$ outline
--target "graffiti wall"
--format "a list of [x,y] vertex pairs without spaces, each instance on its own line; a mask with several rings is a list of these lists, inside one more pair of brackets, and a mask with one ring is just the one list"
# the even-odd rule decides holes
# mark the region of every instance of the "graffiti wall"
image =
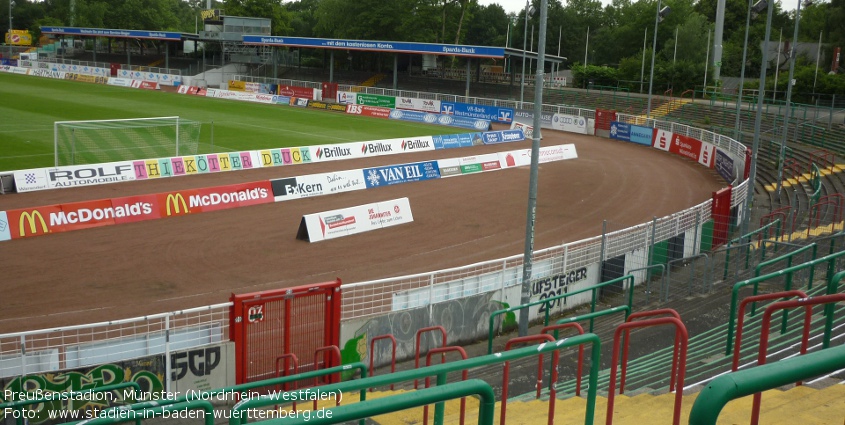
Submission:
[[[171,385],[168,391],[166,379],[167,367],[165,354],[151,356],[96,366],[35,375],[20,376],[0,379],[0,403],[23,400],[48,399],[41,403],[16,408],[14,412],[6,411],[0,424],[14,424],[19,415],[30,424],[50,424],[91,418],[100,410],[112,406],[182,395],[191,390],[206,390],[234,385],[234,343],[227,342],[183,351],[172,352],[169,357]],[[97,390],[106,386],[132,382],[137,383],[141,391],[129,386],[106,392]],[[73,391],[82,393],[78,395],[58,397],[49,395],[53,393],[67,393]]]

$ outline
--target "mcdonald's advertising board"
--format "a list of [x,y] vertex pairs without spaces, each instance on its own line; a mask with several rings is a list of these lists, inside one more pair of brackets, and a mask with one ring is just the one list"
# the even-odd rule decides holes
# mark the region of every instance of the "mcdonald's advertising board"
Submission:
[[79,202],[5,211],[0,214],[0,241],[50,234],[116,224],[129,223],[196,213],[213,211],[274,202],[270,181],[255,182],[173,192]]

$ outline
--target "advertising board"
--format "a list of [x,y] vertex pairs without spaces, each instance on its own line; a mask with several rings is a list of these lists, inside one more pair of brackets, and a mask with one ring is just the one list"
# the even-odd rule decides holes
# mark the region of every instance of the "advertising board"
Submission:
[[366,187],[370,188],[419,181],[434,179],[440,178],[439,168],[436,161],[422,162],[363,169],[366,179]]
[[412,222],[413,218],[408,198],[401,198],[392,200],[306,215],[302,218],[297,238],[314,242],[346,236]]

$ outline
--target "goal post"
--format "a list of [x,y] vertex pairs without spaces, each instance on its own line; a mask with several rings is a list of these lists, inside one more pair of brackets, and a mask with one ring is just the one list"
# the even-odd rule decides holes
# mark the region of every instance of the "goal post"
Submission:
[[58,121],[54,123],[54,161],[56,166],[87,164],[190,155],[196,154],[199,142],[201,123],[176,116],[127,119],[74,121]]

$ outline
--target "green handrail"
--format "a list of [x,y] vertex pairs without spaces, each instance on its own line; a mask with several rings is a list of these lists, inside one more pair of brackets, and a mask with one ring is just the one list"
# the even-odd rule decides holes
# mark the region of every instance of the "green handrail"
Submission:
[[[730,261],[730,249],[734,243],[740,242],[746,238],[750,241],[752,237],[764,231],[767,231],[771,226],[776,226],[776,235],[781,233],[781,219],[779,218],[745,235],[733,239],[728,242],[725,262],[725,267],[723,279],[727,279]],[[746,254],[746,265],[746,270],[749,266],[750,249],[753,244],[748,244]]]
[[[836,259],[845,255],[845,250],[837,253],[832,254],[794,266],[765,275],[738,282],[733,286],[731,300],[731,304],[728,321],[726,348],[725,355],[727,356],[731,355],[733,347],[734,330],[738,305],[738,293],[741,288],[746,286],[755,285],[770,279],[782,276],[786,274],[791,280],[791,273],[826,262],[828,263],[828,273],[827,280],[833,280],[833,267]],[[828,291],[832,290],[830,282],[828,285]]]
[[[311,388],[311,391],[327,393],[331,391],[340,393],[377,387],[420,379],[434,375],[438,376],[466,369],[471,369],[537,355],[587,343],[591,344],[591,358],[586,411],[584,425],[592,425],[594,421],[598,373],[600,365],[601,343],[597,335],[590,333],[557,341],[498,353],[490,354],[468,359],[384,375],[375,376],[368,378]],[[282,399],[289,396],[283,392],[242,401],[234,406],[231,413],[229,425],[237,425],[246,423],[247,418],[243,417],[242,411],[276,404]]]
[[[85,390],[72,391],[57,393],[61,395],[54,396],[52,395],[31,399],[14,401],[12,402],[0,403],[0,410],[38,404],[50,401],[68,400],[77,396],[92,393],[108,392],[133,387],[138,393],[142,390],[137,382],[131,381],[97,387]],[[23,425],[23,419],[20,414],[16,421],[16,425]]]
[[[548,304],[549,306],[545,311],[544,326],[547,326],[549,322],[551,306],[557,301],[588,291],[592,291],[591,307],[590,311],[594,313],[597,300],[597,295],[598,289],[612,284],[629,280],[629,293],[627,305],[631,308],[633,301],[634,276],[629,274],[625,276],[619,277],[590,287],[584,288],[571,292],[517,306],[495,311],[490,315],[488,333],[488,354],[493,353],[493,343],[495,327],[495,318],[500,315],[543,304]],[[593,322],[591,319],[589,330],[591,333],[593,329]]]
[[[834,311],[834,305],[831,303],[825,305],[824,309],[826,317],[822,346],[826,349],[830,347],[830,344],[833,325]],[[827,295],[836,293],[839,282],[845,279],[845,270],[836,274],[829,280],[826,292]]]
[[165,412],[196,410],[202,410],[204,425],[214,425],[215,421],[214,414],[214,408],[210,401],[206,400],[194,400],[184,402],[149,408],[144,409],[140,414],[136,410],[126,411],[101,411],[103,415],[113,414],[113,417],[106,416],[102,416],[78,422],[78,425],[100,425],[115,424],[135,420],[148,419],[151,414],[152,418]]
[[[582,315],[560,319],[555,324],[562,324],[578,322],[583,320],[592,319],[617,313],[624,310],[626,319],[631,314],[631,307],[626,305],[627,306],[619,306],[596,312],[589,313]],[[553,336],[557,339],[558,337],[558,330],[556,329]]]
[[838,346],[764,365],[723,375],[714,379],[700,392],[691,409],[689,425],[716,425],[719,414],[726,404],[732,400],[792,383],[845,368],[845,346]]
[[[759,277],[761,273],[762,268],[785,260],[787,261],[786,268],[792,267],[792,260],[795,255],[800,254],[808,250],[812,250],[812,256],[811,260],[815,260],[817,255],[817,245],[812,243],[785,255],[761,262],[755,268],[754,277]],[[792,275],[791,273],[786,276],[785,288],[784,291],[789,291],[792,287]],[[808,285],[808,289],[812,289],[812,283],[814,276],[814,268],[811,267],[809,272]],[[787,310],[784,310],[784,319],[781,332],[786,332]],[[752,317],[756,314],[756,303],[752,303],[750,314]],[[758,295],[758,284],[753,284],[753,295]]]
[[[368,373],[368,369],[366,364],[362,362],[355,362],[350,364],[292,375],[225,387],[207,391],[187,392],[183,395],[174,399],[151,401],[143,402],[130,405],[114,407],[108,410],[137,410],[201,399],[213,399],[216,395],[231,393],[239,393],[250,389],[269,386],[279,385],[296,381],[320,377],[350,370],[359,370],[362,378],[366,378]],[[361,402],[366,400],[366,390],[362,390],[360,396]],[[79,425],[78,424],[66,424],[68,425]]]
[[480,379],[474,379],[420,390],[403,394],[381,398],[377,400],[341,406],[331,409],[331,416],[313,417],[309,415],[281,418],[257,422],[263,425],[291,425],[296,424],[307,425],[322,425],[335,424],[394,412],[476,394],[480,397],[478,425],[493,425],[495,408],[495,397],[491,386]]

